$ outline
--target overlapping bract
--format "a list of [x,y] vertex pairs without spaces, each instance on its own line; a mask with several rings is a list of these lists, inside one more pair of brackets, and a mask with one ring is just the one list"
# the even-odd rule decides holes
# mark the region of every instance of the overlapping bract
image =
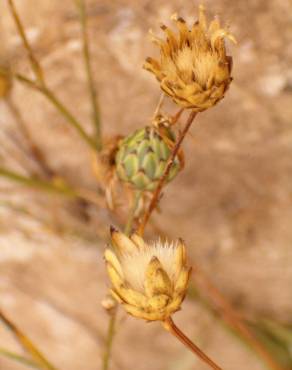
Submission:
[[121,303],[127,312],[135,317],[147,320],[147,321],[164,320],[179,309],[186,293],[191,269],[186,266],[186,258],[185,247],[181,239],[176,243],[158,242],[147,245],[142,238],[135,233],[129,238],[122,233],[112,229],[111,234],[112,244],[115,248],[115,252],[109,248],[105,252],[105,257],[108,273],[113,286],[111,292],[114,298]]
[[153,41],[160,47],[160,61],[149,57],[144,64],[144,68],[153,73],[160,83],[161,89],[175,101],[180,107],[192,109],[197,112],[203,111],[211,107],[224,97],[224,94],[228,88],[231,81],[232,58],[226,55],[224,38],[226,37],[235,42],[234,37],[225,29],[221,27],[219,21],[214,19],[208,27],[203,7],[200,7],[199,14],[199,20],[190,29],[184,20],[175,15],[171,18],[174,20],[179,31],[178,35],[164,25],[160,28],[166,33],[166,40],[164,40],[152,35]]

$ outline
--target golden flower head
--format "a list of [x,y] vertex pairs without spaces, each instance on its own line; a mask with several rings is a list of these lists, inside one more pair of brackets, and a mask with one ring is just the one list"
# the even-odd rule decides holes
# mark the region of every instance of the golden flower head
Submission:
[[175,101],[180,107],[189,108],[197,112],[203,111],[211,107],[221,100],[231,81],[232,58],[226,55],[224,38],[226,37],[235,42],[234,37],[225,29],[221,27],[219,22],[216,18],[208,25],[205,17],[204,8],[200,5],[199,12],[199,19],[190,30],[185,21],[176,15],[172,16],[172,20],[174,20],[179,31],[178,36],[163,24],[161,27],[166,34],[166,40],[164,40],[152,35],[153,40],[160,48],[160,61],[148,57],[143,67],[153,73],[160,83],[161,89]]
[[136,234],[133,234],[129,237],[111,227],[111,239],[115,252],[110,249],[106,249],[105,253],[105,257],[108,273],[113,287],[111,290],[112,295],[118,302],[122,304],[127,312],[132,315],[149,321],[164,320],[176,311],[180,309],[180,306],[185,296],[191,269],[186,266],[186,258],[185,247],[181,239],[174,243],[170,243],[158,241],[147,245],[142,238]]

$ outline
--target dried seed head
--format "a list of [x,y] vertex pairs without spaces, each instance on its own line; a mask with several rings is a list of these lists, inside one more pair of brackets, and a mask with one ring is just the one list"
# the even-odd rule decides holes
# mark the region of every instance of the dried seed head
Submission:
[[147,245],[144,240],[135,233],[129,238],[122,233],[112,228],[111,233],[112,244],[115,249],[115,253],[110,249],[106,249],[105,253],[105,257],[108,273],[113,286],[111,293],[116,300],[123,305],[126,311],[133,316],[144,319],[148,321],[164,320],[175,312],[180,309],[181,304],[185,296],[191,269],[187,267],[186,262],[185,246],[181,240],[175,243],[171,243],[158,241]]
[[[119,178],[123,181],[132,185],[134,189],[151,191],[155,189],[159,180],[164,172],[168,160],[171,154],[171,148],[174,144],[174,136],[170,129],[166,129],[162,136],[154,127],[150,127],[146,127],[138,130],[121,141],[116,156],[116,171]],[[167,180],[171,181],[183,166],[179,157],[177,155]]]
[[179,31],[177,35],[167,27],[163,25],[162,28],[166,35],[166,40],[161,39],[152,34],[152,39],[160,48],[160,61],[147,57],[144,68],[154,74],[160,83],[161,89],[175,101],[180,107],[192,109],[197,112],[203,111],[211,107],[224,97],[224,93],[228,89],[231,79],[232,58],[226,55],[224,38],[228,38],[235,42],[234,37],[225,29],[221,27],[219,21],[215,19],[207,27],[207,23],[203,7],[199,7],[199,20],[190,29],[184,20],[176,15],[173,15],[171,19],[175,22]]
[[4,65],[0,65],[0,99],[5,98],[9,93],[11,89],[12,85],[12,81],[10,69],[6,66]]

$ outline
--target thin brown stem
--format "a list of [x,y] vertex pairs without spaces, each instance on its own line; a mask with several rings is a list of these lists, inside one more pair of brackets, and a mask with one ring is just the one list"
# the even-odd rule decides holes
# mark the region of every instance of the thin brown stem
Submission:
[[175,144],[168,161],[164,172],[160,179],[158,184],[153,194],[152,199],[148,207],[147,211],[146,211],[138,229],[138,234],[143,235],[146,226],[153,211],[156,207],[159,201],[162,189],[164,185],[172,167],[181,145],[187,133],[190,128],[192,123],[196,116],[197,112],[191,112],[188,118],[184,128],[180,134]]
[[18,14],[13,0],[8,0],[8,5],[12,16],[15,22],[18,32],[20,36],[25,49],[26,49],[34,74],[39,83],[44,84],[44,78],[42,69],[38,61],[35,56],[26,36],[25,31]]
[[231,305],[217,288],[213,284],[202,270],[197,266],[195,266],[194,271],[195,271],[194,276],[196,284],[199,289],[199,291],[208,296],[221,314],[224,320],[228,323],[242,335],[251,346],[254,350],[264,361],[270,369],[275,370],[284,370],[275,360],[266,349],[258,340],[255,335],[248,327]]
[[176,326],[171,317],[168,317],[163,323],[163,327],[173,335],[190,350],[213,369],[218,370],[222,370],[222,368],[220,367],[212,360],[196,345]]

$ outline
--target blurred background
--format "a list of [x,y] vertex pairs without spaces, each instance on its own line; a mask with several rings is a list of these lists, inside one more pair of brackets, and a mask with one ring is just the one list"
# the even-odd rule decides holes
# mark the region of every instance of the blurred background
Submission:
[[[212,281],[245,319],[257,324],[265,319],[282,328],[292,322],[292,74],[292,4],[290,0],[212,0],[204,2],[209,19],[215,15],[228,24],[239,45],[228,45],[234,62],[233,81],[225,99],[213,108],[198,116],[184,144],[186,163],[185,169],[165,190],[160,213],[155,213],[146,235],[150,239],[160,234],[173,238],[182,237],[186,242],[191,260],[204,270]],[[61,369],[80,370],[100,370],[108,316],[100,304],[109,288],[102,256],[107,241],[109,223],[122,227],[123,220],[104,208],[90,202],[72,200],[62,196],[32,189],[0,176],[0,308],[34,340],[52,362]],[[161,22],[170,24],[169,17],[176,11],[190,23],[197,18],[198,1],[182,0],[87,0],[87,8],[94,77],[98,90],[103,132],[106,137],[119,134],[125,135],[149,123],[160,95],[159,87],[153,76],[141,68],[144,58],[157,52],[149,40],[148,29],[158,32]],[[49,169],[75,187],[97,193],[98,185],[93,169],[93,156],[87,145],[42,95],[20,83],[14,82],[9,105],[5,100],[0,101],[0,155],[1,165],[25,176],[34,171],[34,165],[23,153],[18,119],[20,114],[33,140],[40,147]],[[19,0],[14,2],[23,21],[27,36],[45,72],[47,84],[81,121],[86,132],[91,133],[90,110],[78,15],[73,0]],[[140,370],[191,370],[207,368],[155,323],[148,324],[121,313],[113,349],[112,370],[122,370],[135,367]],[[199,300],[188,297],[175,319],[182,329],[226,370],[267,369],[261,360],[217,319]],[[32,77],[31,68],[5,1],[0,2],[0,59],[22,74]],[[290,331],[285,329],[285,345],[278,350],[285,369],[292,369]],[[20,352],[17,342],[4,327],[0,327],[0,346]],[[27,367],[0,356],[0,370],[21,370]],[[170,101],[165,106],[175,111]]]

